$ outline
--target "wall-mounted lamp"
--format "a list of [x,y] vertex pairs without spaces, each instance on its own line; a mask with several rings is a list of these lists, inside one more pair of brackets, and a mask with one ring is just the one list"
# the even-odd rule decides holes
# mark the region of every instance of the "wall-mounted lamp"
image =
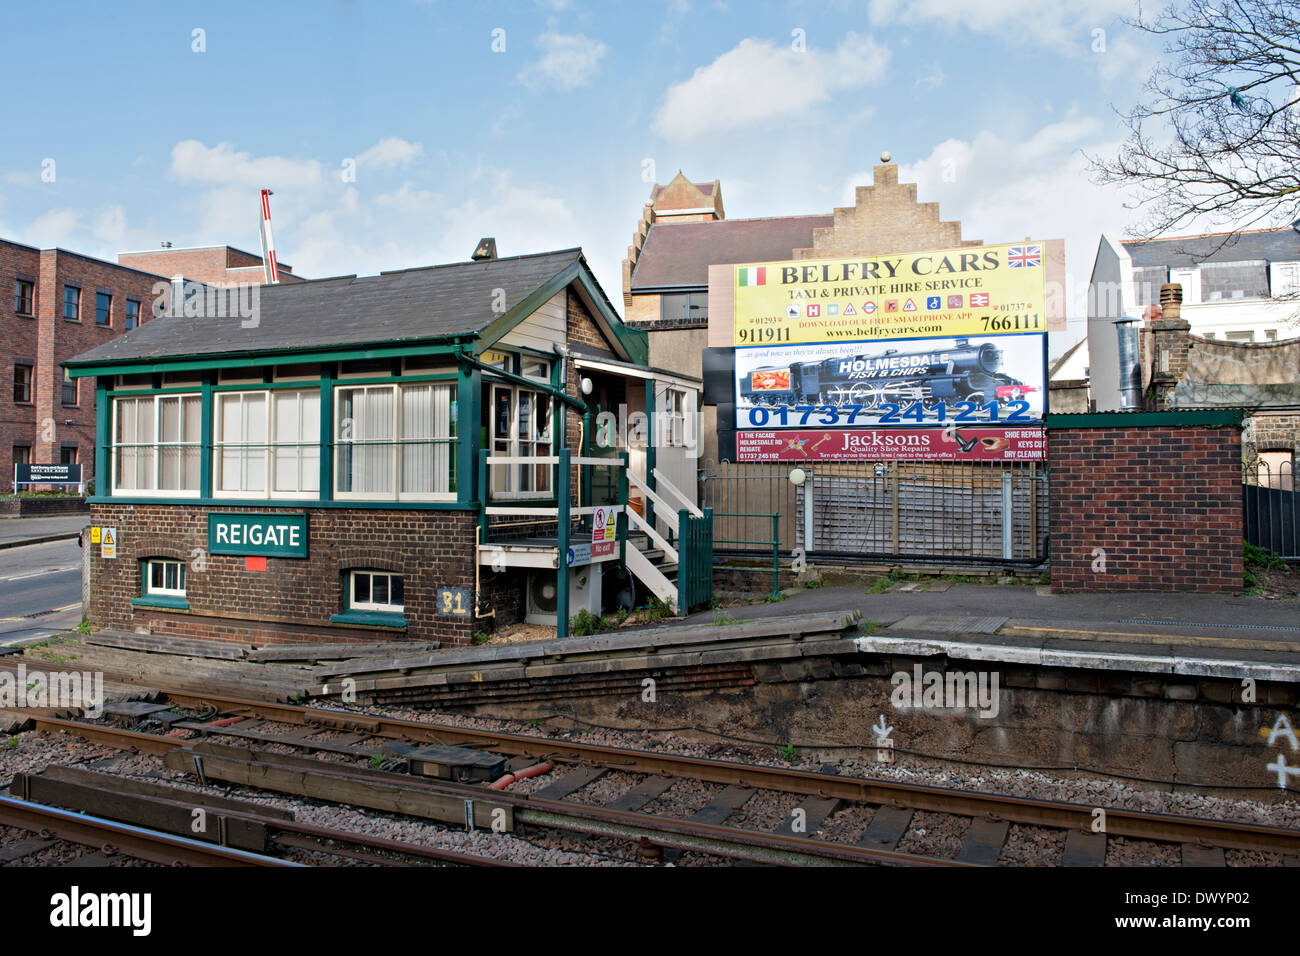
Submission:
[[594,388],[594,384],[590,378],[584,377],[580,381],[580,389],[583,395],[590,395]]

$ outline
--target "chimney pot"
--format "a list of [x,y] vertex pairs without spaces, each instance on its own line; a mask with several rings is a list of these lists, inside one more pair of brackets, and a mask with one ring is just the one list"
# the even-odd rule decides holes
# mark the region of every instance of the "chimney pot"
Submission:
[[1166,283],[1161,286],[1160,293],[1160,301],[1163,319],[1181,319],[1181,306],[1183,295],[1181,283]]

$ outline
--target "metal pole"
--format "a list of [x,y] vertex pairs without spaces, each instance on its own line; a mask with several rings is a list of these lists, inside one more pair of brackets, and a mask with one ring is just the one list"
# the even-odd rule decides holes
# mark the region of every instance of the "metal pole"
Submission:
[[568,558],[570,523],[570,448],[560,448],[559,453],[558,523],[557,562],[557,638],[565,638],[569,637],[569,569]]
[[812,550],[814,528],[813,511],[813,475],[809,473],[803,484],[803,520],[804,524],[803,535],[805,552],[809,554]]
[[1002,474],[1001,479],[1002,521],[1002,559],[1007,560],[1013,559],[1014,554],[1013,521],[1013,486],[1011,474]]
[[892,554],[898,554],[900,550],[899,505],[899,485],[900,477],[899,470],[900,466],[895,462],[892,478],[886,478],[890,481],[891,489],[892,546]]
[[773,554],[773,582],[772,597],[779,595],[779,529],[780,512],[772,514]]

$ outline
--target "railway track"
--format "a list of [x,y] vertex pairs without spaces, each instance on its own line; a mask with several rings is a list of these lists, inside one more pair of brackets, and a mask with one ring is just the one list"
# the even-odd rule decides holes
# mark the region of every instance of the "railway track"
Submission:
[[32,838],[0,847],[0,860],[21,863],[24,858],[49,848],[58,840],[91,848],[97,858],[91,862],[106,864],[116,855],[163,865],[194,866],[293,866],[290,862],[243,850],[187,838],[163,831],[31,802],[9,796],[0,796],[0,824],[31,833]]
[[[638,843],[652,855],[666,849],[768,863],[799,865],[985,865],[997,863],[1014,825],[1064,831],[1064,865],[1102,865],[1110,839],[1123,838],[1177,845],[1184,865],[1225,865],[1225,851],[1239,850],[1300,855],[1300,830],[1106,808],[1104,832],[1093,832],[1096,807],[863,779],[471,729],[339,711],[178,691],[167,694],[170,703],[195,718],[168,720],[171,727],[200,735],[189,741],[102,724],[43,716],[33,717],[36,729],[70,733],[121,749],[133,749],[162,756],[169,767],[198,777],[402,813],[410,812],[443,822],[486,829],[544,828]],[[403,751],[426,746],[469,748],[508,759],[513,770],[545,759],[558,767],[541,791],[524,794],[348,764],[349,759],[400,765]],[[898,849],[916,813],[948,814],[968,821],[959,851],[951,858],[903,852]],[[759,791],[798,798],[792,817],[801,817],[802,831],[787,820],[778,831],[759,832],[734,825],[745,802]],[[696,781],[711,786],[709,803],[684,817],[659,816],[644,810],[680,781]],[[871,821],[855,844],[814,838],[821,824],[840,809],[870,808]],[[598,806],[572,799],[606,774],[634,774],[638,781],[614,801]],[[278,754],[264,748],[284,745],[310,757]],[[202,740],[213,735],[239,742],[239,747],[224,746]]]

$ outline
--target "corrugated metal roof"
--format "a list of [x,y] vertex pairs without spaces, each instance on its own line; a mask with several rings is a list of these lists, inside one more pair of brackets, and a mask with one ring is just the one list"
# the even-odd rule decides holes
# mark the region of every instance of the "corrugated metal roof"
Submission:
[[726,220],[689,223],[656,223],[651,227],[638,259],[631,281],[632,290],[672,287],[707,287],[709,265],[790,260],[794,249],[813,247],[813,229],[833,226],[833,214],[771,218]]
[[319,348],[425,340],[480,332],[501,316],[499,290],[503,290],[506,312],[582,258],[581,249],[573,249],[502,259],[464,262],[382,273],[376,276],[348,276],[261,287],[257,325],[245,329],[241,318],[162,317],[67,361],[73,364]]
[[1289,228],[1253,231],[1236,234],[1214,234],[1139,241],[1126,241],[1122,244],[1136,267],[1157,266],[1190,267],[1205,261],[1224,262],[1263,260],[1274,262],[1300,261],[1300,234]]

